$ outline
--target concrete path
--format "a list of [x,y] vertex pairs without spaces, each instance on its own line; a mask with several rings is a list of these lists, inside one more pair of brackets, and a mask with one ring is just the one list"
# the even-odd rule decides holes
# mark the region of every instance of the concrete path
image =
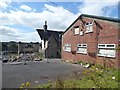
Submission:
[[[2,79],[3,77],[2,83],[2,87],[5,88],[19,88],[21,84],[29,81],[32,85],[43,84],[47,83],[49,79],[50,80],[53,81],[55,80],[57,76],[68,74],[69,74],[75,71],[82,71],[83,69],[82,67],[78,65],[74,65],[69,63],[61,62],[62,61],[58,59],[54,60],[50,59],[52,60],[45,60],[37,62],[27,62],[26,61],[27,65],[21,64],[3,64],[3,70]],[[46,62],[49,61],[49,63]]]

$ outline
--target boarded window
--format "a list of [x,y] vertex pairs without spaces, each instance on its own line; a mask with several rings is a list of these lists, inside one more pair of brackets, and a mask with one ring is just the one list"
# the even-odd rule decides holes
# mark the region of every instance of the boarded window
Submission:
[[74,34],[79,34],[80,30],[79,32],[79,27],[75,27],[74,30]]
[[115,57],[115,51],[116,53],[115,48],[115,44],[98,44],[98,56],[111,57]]
[[65,44],[64,47],[64,51],[71,52],[71,44]]
[[81,37],[83,35],[83,31],[81,29],[80,33]]
[[87,44],[78,44],[77,47],[77,53],[87,54]]

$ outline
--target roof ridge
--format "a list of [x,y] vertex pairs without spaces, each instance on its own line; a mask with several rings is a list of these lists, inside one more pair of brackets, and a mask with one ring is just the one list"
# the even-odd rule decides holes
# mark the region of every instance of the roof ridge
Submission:
[[100,19],[111,21],[116,22],[120,22],[120,19],[119,18],[107,17],[101,16],[91,15],[85,14],[81,14],[80,17],[85,16],[86,17],[90,17]]

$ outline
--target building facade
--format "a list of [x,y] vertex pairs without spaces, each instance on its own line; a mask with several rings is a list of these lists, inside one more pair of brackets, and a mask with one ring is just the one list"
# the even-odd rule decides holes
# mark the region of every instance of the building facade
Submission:
[[28,53],[32,53],[39,52],[41,48],[41,44],[38,42],[29,42],[31,43],[23,42],[18,42],[18,53],[25,53],[23,54]]
[[44,24],[43,29],[36,29],[41,39],[42,47],[42,49],[44,53],[45,58],[60,58],[61,56],[61,34],[64,32],[61,31],[47,30],[47,21],[45,21],[45,26]]
[[18,54],[19,55],[21,53],[25,54],[28,53],[37,53],[41,51],[41,43],[37,42],[17,42],[11,41],[9,42],[0,42],[0,59],[2,59],[6,57],[9,57],[10,54],[16,54],[14,55]]
[[116,49],[120,46],[120,29],[119,24],[120,26],[120,20],[103,17],[98,16],[88,15],[82,14],[69,26],[63,34],[62,37],[62,59],[65,60],[82,61],[88,63],[94,63],[94,64],[98,63],[102,64],[107,63],[107,65],[112,66],[118,67],[118,65],[120,61],[120,51]]

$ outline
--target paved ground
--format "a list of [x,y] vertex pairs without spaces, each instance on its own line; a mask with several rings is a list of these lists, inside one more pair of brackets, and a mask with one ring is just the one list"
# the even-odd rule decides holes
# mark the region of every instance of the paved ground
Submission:
[[32,83],[33,86],[35,83],[39,84],[43,84],[48,82],[48,80],[55,80],[57,76],[68,74],[72,73],[74,71],[81,71],[84,69],[81,66],[77,65],[70,64],[68,63],[62,62],[59,60],[50,60],[50,64],[49,62],[48,64],[46,60],[39,62],[27,62],[27,65],[21,64],[13,64],[15,65],[7,64],[3,64],[2,81],[2,87],[5,88],[18,88],[22,83],[27,82],[28,82],[28,81]]

